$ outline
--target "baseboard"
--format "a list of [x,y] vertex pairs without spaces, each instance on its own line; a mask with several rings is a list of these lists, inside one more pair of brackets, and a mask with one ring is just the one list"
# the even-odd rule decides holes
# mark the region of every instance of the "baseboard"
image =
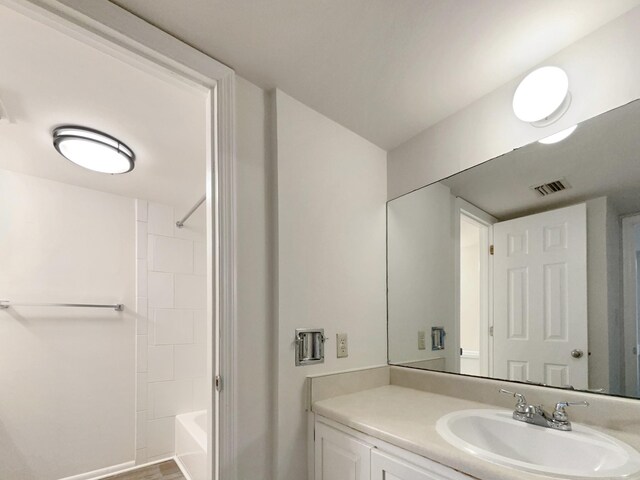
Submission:
[[176,455],[174,458],[174,460],[186,480],[192,480],[186,468],[180,458]]
[[61,480],[95,480],[109,476],[127,471],[131,469],[135,466],[135,461],[130,461],[121,464],[103,468],[81,474],[71,476],[60,479]]
[[[61,480],[100,480],[119,474],[125,473],[142,468],[167,461],[173,459],[178,460],[172,456],[167,456],[169,457],[159,459],[140,465],[136,465],[134,460],[131,461],[85,473],[58,479]],[[184,472],[183,468],[180,469]]]

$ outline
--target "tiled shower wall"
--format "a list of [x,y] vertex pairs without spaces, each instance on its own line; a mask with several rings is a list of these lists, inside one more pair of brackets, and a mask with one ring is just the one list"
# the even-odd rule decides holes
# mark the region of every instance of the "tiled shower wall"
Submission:
[[205,229],[203,212],[194,215],[182,229],[175,227],[176,213],[173,207],[137,199],[136,205],[137,307],[137,359],[136,462],[140,464],[174,455],[175,414],[206,409],[205,375],[206,371],[206,258]]

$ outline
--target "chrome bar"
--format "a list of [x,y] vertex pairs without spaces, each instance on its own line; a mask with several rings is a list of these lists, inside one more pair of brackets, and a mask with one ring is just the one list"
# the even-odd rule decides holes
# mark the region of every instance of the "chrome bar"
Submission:
[[206,199],[206,195],[203,195],[198,201],[188,212],[182,219],[176,222],[176,226],[179,228],[183,228],[184,224],[195,211],[203,204]]
[[85,304],[63,303],[12,303],[6,300],[0,300],[0,309],[7,309],[13,306],[34,307],[66,307],[89,308],[105,308],[112,309],[116,311],[124,311],[124,304]]

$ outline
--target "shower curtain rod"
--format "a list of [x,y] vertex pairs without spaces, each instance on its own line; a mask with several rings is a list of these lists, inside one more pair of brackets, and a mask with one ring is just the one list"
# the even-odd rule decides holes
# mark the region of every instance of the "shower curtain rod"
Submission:
[[64,303],[13,303],[6,300],[0,300],[0,309],[7,309],[13,306],[38,307],[66,307],[89,308],[107,308],[112,309],[116,311],[124,311],[124,304],[86,304]]
[[197,202],[187,213],[182,219],[176,222],[176,226],[179,228],[183,228],[184,224],[189,218],[202,204],[206,199],[206,195],[203,195]]

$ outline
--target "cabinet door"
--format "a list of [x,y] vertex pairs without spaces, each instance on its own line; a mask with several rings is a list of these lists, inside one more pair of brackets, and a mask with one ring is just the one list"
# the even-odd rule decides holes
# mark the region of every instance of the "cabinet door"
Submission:
[[370,461],[371,447],[351,436],[320,423],[315,423],[315,480],[370,480]]
[[432,472],[410,464],[404,461],[374,449],[371,454],[371,480],[468,480],[472,478],[451,469],[439,465],[437,466],[438,472]]

